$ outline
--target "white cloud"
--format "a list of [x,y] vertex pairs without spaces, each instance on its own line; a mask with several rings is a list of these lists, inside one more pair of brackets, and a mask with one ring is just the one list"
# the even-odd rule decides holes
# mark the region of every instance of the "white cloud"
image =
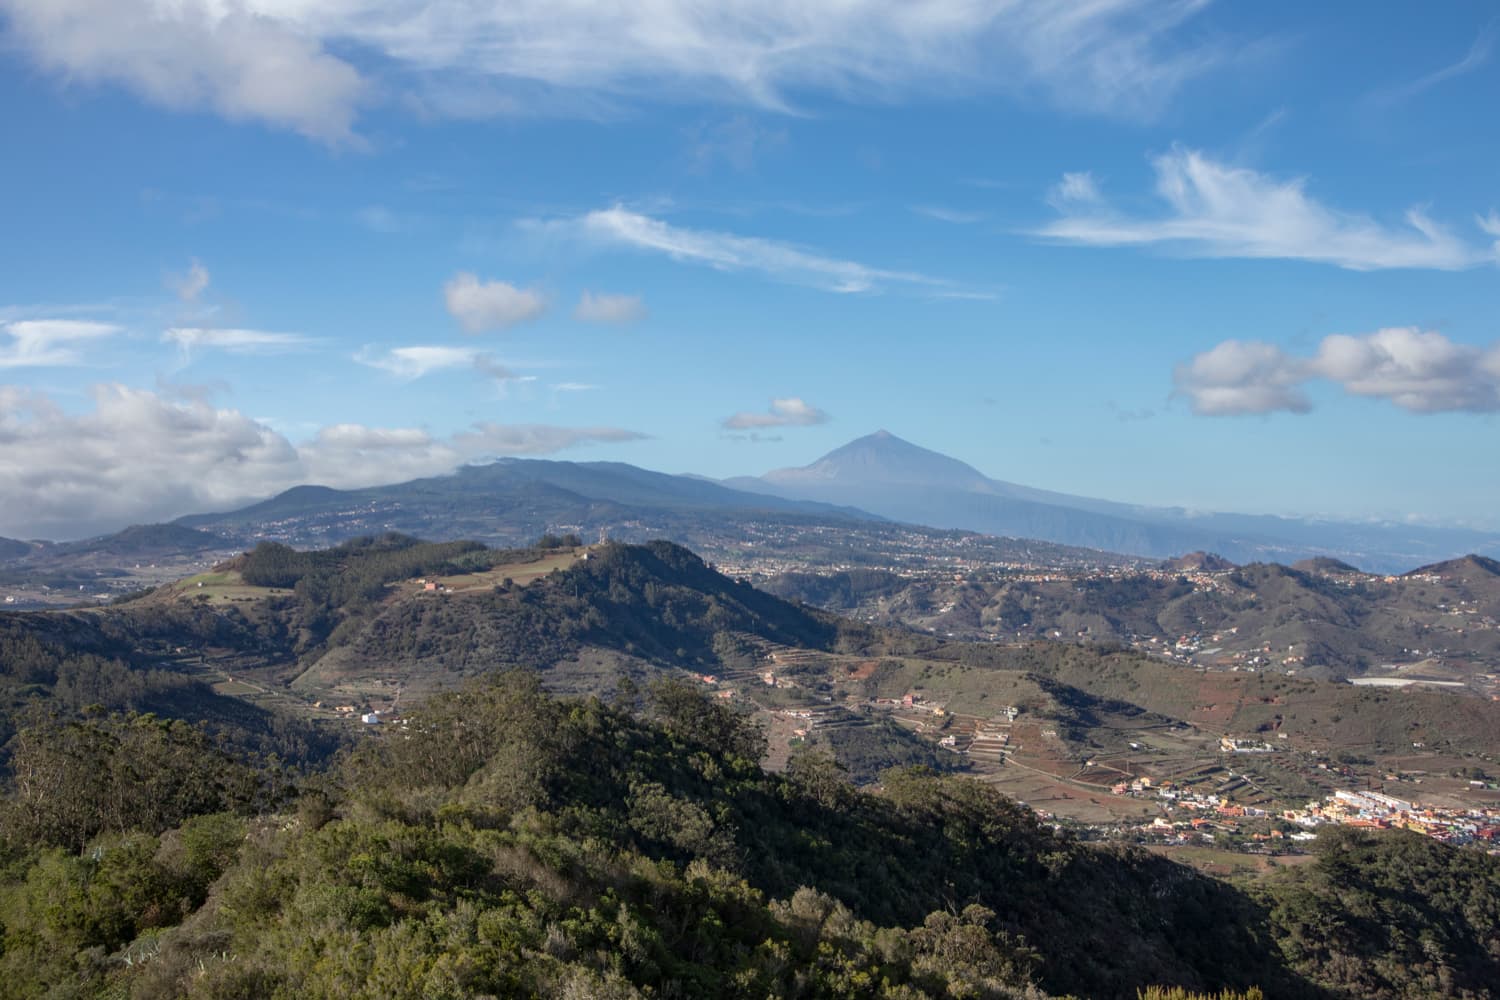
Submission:
[[1405,214],[1405,226],[1388,226],[1365,216],[1333,210],[1306,193],[1303,179],[1278,180],[1250,169],[1225,165],[1193,150],[1176,149],[1154,160],[1157,193],[1165,202],[1169,212],[1153,218],[1133,217],[1114,212],[1098,198],[1058,197],[1069,193],[1098,193],[1076,179],[1088,175],[1067,175],[1051,197],[1063,217],[1037,231],[1037,235],[1061,241],[1096,246],[1162,245],[1190,254],[1209,257],[1293,259],[1327,263],[1353,270],[1412,268],[1460,270],[1498,261],[1496,249],[1477,246],[1430,219],[1424,210],[1414,207]]
[[1299,387],[1306,378],[1301,366],[1277,347],[1268,343],[1228,340],[1177,367],[1174,376],[1177,393],[1187,397],[1194,413],[1201,415],[1234,415],[1278,411],[1307,412],[1312,406]]
[[825,423],[830,419],[825,412],[796,397],[774,398],[766,412],[744,411],[725,419],[722,424],[727,430],[747,430],[793,426],[807,426]]
[[699,264],[725,271],[753,270],[778,279],[841,293],[873,292],[887,285],[909,286],[939,292],[953,287],[949,282],[915,273],[879,269],[852,261],[823,256],[786,243],[708,230],[697,230],[677,226],[616,205],[563,223],[536,223],[532,226],[543,231],[572,232],[597,243],[622,246],[663,254],[675,260]]
[[573,312],[574,319],[587,322],[622,324],[636,322],[645,318],[647,310],[640,296],[630,295],[596,294],[585,290]]
[[[176,109],[209,109],[230,118],[260,121],[329,142],[349,142],[358,103],[372,90],[400,93],[403,101],[452,114],[575,113],[628,100],[692,99],[780,110],[792,103],[791,94],[821,93],[852,100],[889,101],[911,95],[1005,92],[1071,109],[1135,117],[1151,115],[1185,83],[1224,61],[1226,48],[1187,25],[1207,3],[1197,0],[848,0],[834,4],[795,0],[660,0],[647,4],[594,0],[509,0],[505,2],[381,0],[0,0],[15,39],[38,63],[67,79],[119,84],[152,102]],[[374,56],[360,65],[385,67],[389,77],[374,85],[335,52]]]
[[459,368],[472,368],[481,353],[472,349],[433,345],[419,345],[393,348],[383,354],[378,354],[366,349],[356,354],[353,359],[360,364],[379,369],[405,379],[416,379],[438,371]]
[[83,357],[78,348],[81,344],[117,334],[122,328],[114,324],[93,321],[50,319],[35,319],[0,323],[0,329],[12,340],[9,345],[0,344],[0,369],[23,367],[70,366],[83,363]]
[[473,273],[459,272],[443,287],[447,310],[467,332],[474,333],[507,328],[539,317],[547,308],[546,299],[535,290],[518,288],[499,280],[483,282]]
[[276,354],[304,349],[314,342],[302,334],[273,332],[250,329],[179,327],[166,330],[161,337],[163,342],[175,343],[185,355],[199,349],[212,349],[238,354]]
[[563,382],[554,384],[550,387],[555,391],[560,392],[579,392],[596,390],[600,387],[594,384],[575,382]]
[[217,409],[202,399],[175,403],[151,392],[113,384],[94,387],[92,410],[79,414],[65,412],[44,394],[16,386],[0,385],[0,535],[15,537],[76,537],[115,529],[129,523],[161,520],[196,511],[227,509],[305,482],[350,488],[444,473],[464,462],[501,455],[539,455],[591,443],[627,442],[643,436],[622,428],[479,424],[444,439],[418,428],[376,428],[346,423],[323,428],[300,447],[267,425],[232,409]]
[[1486,216],[1476,216],[1476,225],[1488,235],[1495,238],[1495,242],[1492,247],[1492,252],[1496,258],[1500,260],[1500,214],[1492,209]]
[[1486,349],[1455,343],[1440,333],[1409,327],[1384,329],[1362,336],[1336,335],[1325,337],[1311,366],[1316,376],[1338,382],[1349,394],[1386,399],[1407,411],[1418,413],[1449,411],[1491,412],[1500,410],[1500,342]]
[[1374,95],[1376,103],[1389,104],[1410,99],[1447,80],[1474,72],[1488,64],[1496,37],[1496,24],[1492,20],[1479,34],[1461,59],[1408,83]]
[[1095,180],[1090,172],[1064,172],[1061,181],[1050,191],[1048,201],[1062,211],[1067,211],[1069,206],[1080,204],[1096,204],[1102,199]]
[[195,303],[210,284],[210,275],[206,267],[195,258],[185,274],[175,276],[168,282],[183,303]]
[[365,85],[355,68],[324,51],[322,34],[308,18],[314,5],[274,0],[173,0],[0,0],[0,10],[7,14],[11,33],[40,65],[73,81],[120,84],[150,102],[178,110],[208,109],[232,120],[250,120],[285,128],[328,143],[353,143],[352,121]]
[[1500,411],[1500,341],[1485,348],[1456,343],[1440,333],[1399,326],[1361,335],[1334,334],[1323,339],[1313,357],[1293,357],[1272,344],[1229,340],[1179,366],[1174,374],[1177,394],[1187,397],[1194,412],[1206,416],[1282,411],[1305,412],[1312,407],[1301,387],[1316,380],[1332,382],[1351,395],[1386,400],[1412,413]]
[[474,349],[440,345],[416,345],[389,349],[382,354],[366,348],[355,354],[353,359],[358,363],[382,370],[407,380],[414,380],[444,370],[467,369],[473,370],[499,383],[515,381],[535,381],[535,376],[521,376],[488,353]]

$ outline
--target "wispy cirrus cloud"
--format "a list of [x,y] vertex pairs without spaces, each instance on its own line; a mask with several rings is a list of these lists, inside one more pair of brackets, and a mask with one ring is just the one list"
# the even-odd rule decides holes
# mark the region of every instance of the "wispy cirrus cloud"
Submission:
[[985,217],[984,213],[955,209],[939,205],[920,204],[910,206],[910,210],[915,214],[939,221],[958,225],[971,224],[983,221]]
[[[1500,251],[1471,241],[1433,220],[1422,207],[1407,210],[1403,225],[1387,225],[1364,215],[1332,209],[1307,193],[1304,179],[1279,180],[1254,170],[1221,163],[1198,151],[1176,148],[1152,161],[1157,175],[1156,190],[1167,211],[1154,216],[1133,216],[1110,208],[1089,174],[1067,174],[1048,196],[1062,217],[1034,231],[1034,235],[1059,242],[1102,247],[1159,246],[1189,255],[1222,258],[1278,258],[1324,263],[1359,271],[1399,268],[1461,270],[1498,262]],[[1476,226],[1487,232],[1494,219],[1476,218]]]
[[316,343],[314,339],[298,333],[275,332],[241,328],[175,327],[164,331],[161,337],[162,342],[176,344],[185,355],[202,349],[218,350],[236,354],[281,354],[305,349]]
[[73,366],[85,363],[82,349],[85,344],[118,334],[124,328],[112,323],[64,319],[27,319],[0,324],[0,332],[9,338],[9,344],[0,341],[0,369],[27,367],[56,367]]
[[623,247],[663,255],[677,261],[705,266],[722,271],[751,271],[779,280],[842,294],[872,292],[894,287],[938,296],[954,292],[990,297],[985,291],[967,292],[955,283],[915,272],[878,268],[855,261],[824,255],[789,243],[719,231],[682,227],[618,205],[572,219],[528,223],[533,230],[574,236],[598,245]]
[[1373,94],[1373,102],[1384,106],[1408,100],[1450,79],[1460,77],[1479,70],[1489,62],[1493,52],[1499,22],[1491,21],[1478,34],[1462,58],[1416,79]]
[[542,455],[592,444],[624,443],[644,438],[639,432],[617,427],[478,423],[446,436],[411,427],[383,428],[345,422],[321,428],[299,444],[265,423],[232,409],[217,408],[203,398],[174,401],[152,392],[111,383],[93,387],[91,410],[67,412],[44,393],[0,383],[0,535],[16,537],[77,537],[208,509],[221,509],[265,497],[302,482],[352,488],[445,473],[466,462],[508,455]]
[[[1229,46],[1192,23],[1207,2],[1188,0],[860,0],[810,4],[796,0],[666,0],[643,5],[599,0],[508,0],[504,3],[433,0],[417,6],[406,0],[0,0],[14,43],[36,63],[67,80],[119,86],[156,105],[266,123],[333,144],[358,144],[354,124],[361,105],[382,95],[451,116],[597,112],[623,103],[668,98],[781,111],[795,106],[794,94],[886,102],[912,96],[999,93],[1079,111],[1136,118],[1153,116],[1183,84],[1222,65],[1245,45]],[[376,57],[354,63],[352,52]]]
[[1270,343],[1232,340],[1223,342],[1178,366],[1174,374],[1175,394],[1187,398],[1194,413],[1201,415],[1242,415],[1286,411],[1304,413],[1313,408],[1304,387],[1319,380],[1336,384],[1350,395],[1385,400],[1411,413],[1500,412],[1500,342],[1483,347],[1454,342],[1442,334],[1413,327],[1395,327],[1360,335],[1335,334],[1324,338],[1313,356],[1299,358]]
[[722,420],[722,427],[731,430],[754,430],[781,427],[818,425],[828,422],[830,416],[822,410],[809,404],[800,397],[773,398],[766,412],[742,411]]

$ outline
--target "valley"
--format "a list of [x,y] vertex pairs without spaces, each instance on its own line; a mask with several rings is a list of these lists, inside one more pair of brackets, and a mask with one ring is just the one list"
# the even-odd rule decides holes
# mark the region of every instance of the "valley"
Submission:
[[[1247,849],[1298,832],[1280,814],[1341,790],[1377,788],[1447,809],[1494,809],[1500,802],[1493,781],[1458,776],[1497,770],[1493,734],[1500,729],[1500,702],[1488,697],[1484,673],[1468,674],[1461,689],[1368,687],[1348,683],[1310,665],[1264,664],[1162,651],[1148,640],[1131,649],[1110,635],[1056,637],[1048,619],[1018,635],[950,638],[952,617],[902,619],[897,610],[929,605],[947,588],[977,589],[941,576],[903,578],[886,571],[853,577],[874,589],[882,614],[869,614],[849,576],[776,578],[770,590],[816,592],[819,581],[853,601],[857,622],[780,600],[723,574],[676,546],[586,545],[558,537],[542,549],[494,550],[471,544],[392,541],[306,559],[272,544],[116,607],[70,614],[157,632],[138,646],[150,663],[259,711],[289,714],[347,739],[395,724],[424,698],[495,670],[518,666],[540,671],[546,687],[559,693],[610,696],[622,682],[644,684],[663,670],[758,718],[769,736],[767,766],[780,769],[800,748],[827,747],[859,783],[876,783],[883,768],[911,763],[973,775],[1051,818],[1103,836],[1183,843],[1235,842]],[[1133,571],[1113,583],[1123,593],[1155,588],[1178,602],[1236,586],[1223,569],[1207,575]],[[1052,572],[1006,584],[1077,600],[1084,583]],[[1422,572],[1412,579],[1454,598],[1462,581]],[[1139,622],[1152,611],[1089,598]],[[387,570],[355,568],[380,559],[394,560]],[[266,566],[295,556],[301,563],[287,570]]]

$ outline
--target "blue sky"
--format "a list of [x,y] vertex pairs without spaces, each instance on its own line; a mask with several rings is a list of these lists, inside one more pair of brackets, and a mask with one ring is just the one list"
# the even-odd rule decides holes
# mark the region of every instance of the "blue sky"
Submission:
[[1500,525],[1500,309],[1500,115],[1500,16],[1490,4],[1237,4],[1123,0],[1005,4],[973,0],[639,4],[363,0],[0,0],[0,535],[66,537],[243,502],[307,480],[349,486],[410,478],[496,455],[553,455],[728,477],[802,463],[878,427],[960,458],[996,478],[1108,499],[1209,509]]

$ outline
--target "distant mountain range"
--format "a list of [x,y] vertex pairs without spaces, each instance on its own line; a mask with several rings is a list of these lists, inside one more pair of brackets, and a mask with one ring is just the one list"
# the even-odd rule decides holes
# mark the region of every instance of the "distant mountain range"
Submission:
[[[363,534],[397,531],[434,539],[472,538],[503,545],[525,543],[547,531],[568,530],[638,541],[661,536],[709,553],[784,543],[788,533],[814,537],[833,563],[877,557],[890,547],[858,536],[890,536],[901,525],[1036,541],[1073,549],[1158,559],[1186,552],[1214,553],[1236,562],[1292,562],[1316,558],[1337,560],[1373,572],[1403,571],[1466,553],[1500,555],[1500,534],[1400,525],[1310,520],[1141,506],[1052,492],[990,478],[964,463],[881,431],[838,448],[809,466],[720,481],[651,471],[621,463],[506,459],[440,476],[350,491],[304,485],[239,510],[185,516],[169,527],[133,528],[114,536],[60,545],[0,539],[0,564],[110,554],[125,558],[212,548],[265,536],[301,545],[327,544]],[[1090,553],[1052,550],[1029,541],[1037,558],[1076,562]],[[765,527],[775,525],[781,537],[767,536]]]
[[174,523],[229,534],[262,533],[279,524],[290,535],[338,539],[373,530],[395,530],[426,536],[526,541],[559,525],[597,527],[649,516],[673,522],[709,514],[762,514],[813,517],[828,521],[883,520],[875,515],[830,504],[740,491],[707,479],[654,472],[622,463],[503,459],[487,465],[462,467],[452,474],[357,490],[339,490],[318,486],[301,486],[237,511],[185,516]]
[[1261,562],[1239,567],[1219,557],[1197,553],[1143,572],[1080,575],[1001,572],[962,578],[936,573],[915,576],[868,570],[817,574],[791,572],[762,584],[770,592],[881,625],[903,625],[944,637],[1014,641],[1041,637],[1095,643],[1123,643],[1143,651],[1222,669],[1286,670],[1322,679],[1369,675],[1465,685],[1487,698],[1495,686],[1485,677],[1500,668],[1500,562],[1473,555],[1418,568],[1399,577],[1365,574],[1331,558],[1310,559],[1291,567]]
[[725,480],[728,487],[780,497],[853,506],[891,519],[943,528],[956,528],[1158,558],[1195,550],[1213,552],[1238,562],[1263,561],[1289,562],[1320,556],[1337,558],[1368,570],[1399,571],[1469,552],[1500,554],[1500,534],[1453,529],[1286,518],[1278,516],[1191,512],[1183,509],[1142,506],[1052,492],[990,478],[966,464],[881,431],[846,444],[808,466]]

